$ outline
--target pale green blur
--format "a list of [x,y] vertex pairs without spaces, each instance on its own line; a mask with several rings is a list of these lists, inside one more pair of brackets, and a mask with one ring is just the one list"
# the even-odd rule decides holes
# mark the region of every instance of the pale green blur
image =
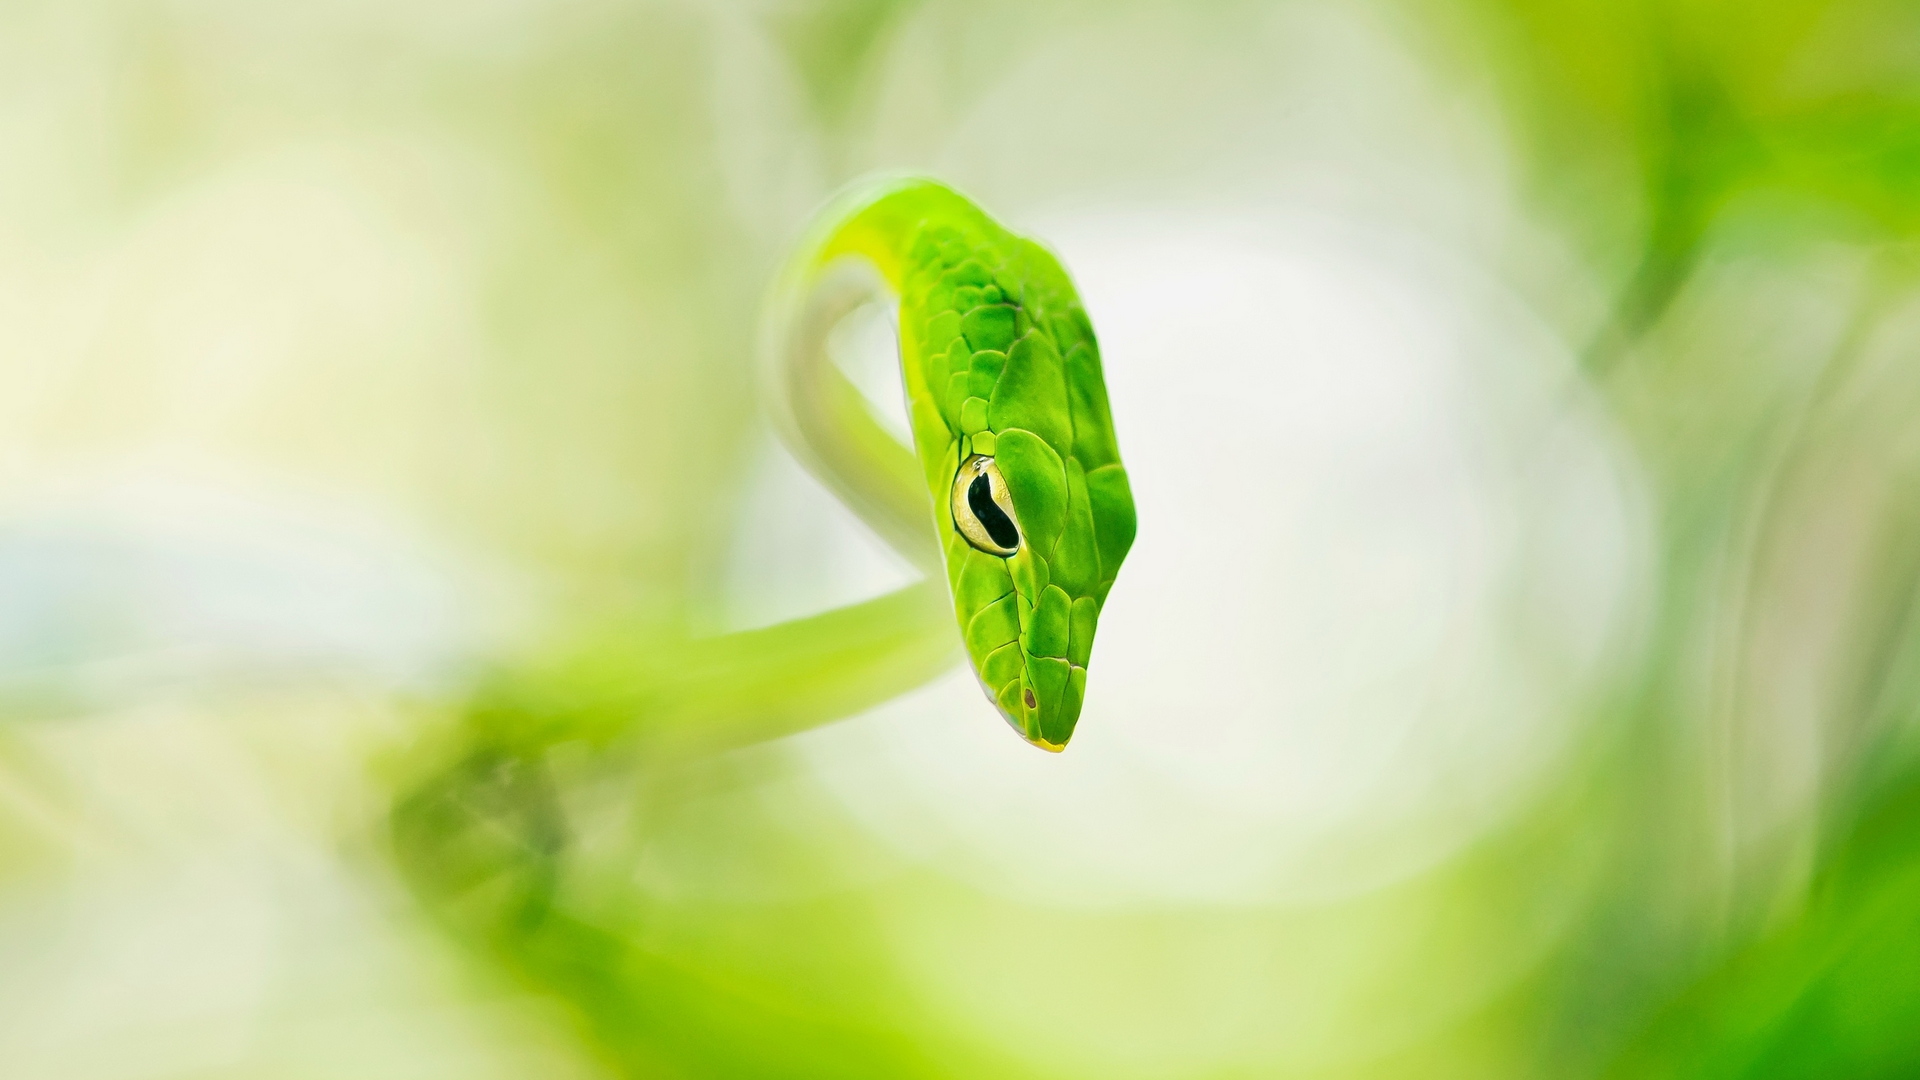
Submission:
[[[1920,706],[1920,258],[1920,13],[1901,3],[601,3],[176,2],[0,6],[0,1072],[10,1077],[1830,1077],[1903,1075],[1920,1067],[1920,824],[1913,719]],[[966,675],[924,682],[959,642],[931,634],[913,589],[851,624],[836,610],[914,579],[775,446],[759,402],[754,355],[767,290],[812,211],[845,180],[881,168],[937,174],[1058,251],[1095,323],[1143,529],[1110,605],[1073,750],[1055,759],[1005,737]],[[845,325],[838,358],[883,414],[898,404],[884,319]]]

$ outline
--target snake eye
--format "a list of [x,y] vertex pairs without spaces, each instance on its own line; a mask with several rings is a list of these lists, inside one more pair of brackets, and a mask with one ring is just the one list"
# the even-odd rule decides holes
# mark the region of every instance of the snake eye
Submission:
[[978,550],[1003,558],[1015,554],[1021,536],[1013,518],[1011,502],[1004,482],[990,457],[974,455],[962,463],[955,480],[951,498],[953,522],[970,544]]

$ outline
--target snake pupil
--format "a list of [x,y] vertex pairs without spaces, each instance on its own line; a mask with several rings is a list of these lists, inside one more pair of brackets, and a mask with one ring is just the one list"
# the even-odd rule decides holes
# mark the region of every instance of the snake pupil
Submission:
[[967,490],[967,503],[969,508],[994,542],[1004,548],[1014,548],[1018,541],[1018,531],[1012,522],[991,497],[991,490],[988,477],[982,473],[973,479]]

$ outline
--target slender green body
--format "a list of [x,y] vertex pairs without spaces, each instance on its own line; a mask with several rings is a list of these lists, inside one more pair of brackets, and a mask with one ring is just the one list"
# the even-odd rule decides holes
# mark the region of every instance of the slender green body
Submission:
[[[442,919],[505,960],[515,973],[576,1003],[607,1045],[640,1071],[656,1071],[660,1058],[633,1036],[658,1010],[659,989],[700,995],[710,980],[682,979],[643,947],[617,890],[567,888],[592,867],[596,846],[573,843],[553,748],[620,748],[606,759],[643,781],[703,755],[791,734],[870,708],[950,671],[959,651],[950,619],[956,616],[972,667],[1003,717],[1029,742],[1057,752],[1069,741],[1081,711],[1096,623],[1135,533],[1134,507],[1116,446],[1095,338],[1070,281],[1050,252],[1006,230],[961,196],[929,181],[886,181],[861,187],[826,210],[774,289],[762,344],[770,417],[799,460],[925,576],[890,593],[768,627],[696,639],[623,623],[597,627],[478,686],[450,746],[427,751],[428,770],[393,807],[393,845],[413,887]],[[908,452],[825,354],[833,324],[879,292],[895,301],[914,449]]]
[[1100,612],[1135,534],[1135,510],[1116,442],[1095,334],[1071,281],[1049,250],[1004,228],[968,199],[930,180],[890,182],[834,208],[803,271],[812,278],[847,256],[869,262],[898,301],[899,346],[914,443],[968,656],[983,686],[1008,722],[1033,744],[1057,752],[1071,737],[1085,697],[1088,662]]

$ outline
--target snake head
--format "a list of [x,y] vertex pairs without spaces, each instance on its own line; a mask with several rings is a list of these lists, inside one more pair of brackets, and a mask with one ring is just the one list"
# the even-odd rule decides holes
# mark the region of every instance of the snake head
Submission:
[[[931,281],[929,308],[947,312],[931,321],[917,364],[942,393],[914,398],[916,439],[923,449],[943,535],[955,609],[975,674],[1005,720],[1028,741],[1049,751],[1063,750],[1080,716],[1093,640],[1101,610],[1135,534],[1136,519],[1126,473],[1120,462],[1095,338],[1071,284],[1050,252],[1014,236],[998,249],[1006,256],[992,271],[977,260],[963,260]],[[937,459],[924,453],[929,443],[946,446]]]
[[[1124,473],[1118,467],[1090,476],[1073,457],[1063,458],[1024,428],[994,438],[996,455],[970,454],[959,464],[948,507],[957,540],[948,549],[955,603],[970,659],[980,682],[1007,722],[1028,741],[1052,752],[1063,749],[1075,728],[1085,696],[1087,669],[1100,611],[1114,578],[1104,568],[1116,568],[1131,539],[1132,509]],[[1100,520],[1117,536],[1102,556]]]

